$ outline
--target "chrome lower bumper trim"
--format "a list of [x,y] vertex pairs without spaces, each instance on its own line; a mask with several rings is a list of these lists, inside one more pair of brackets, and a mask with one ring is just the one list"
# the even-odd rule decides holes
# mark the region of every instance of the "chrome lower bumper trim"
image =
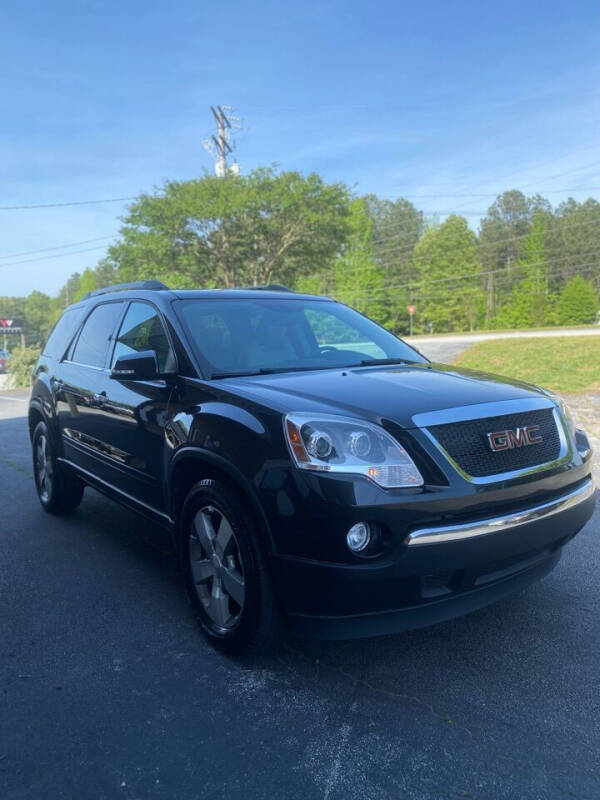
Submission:
[[418,546],[462,540],[500,532],[545,519],[565,511],[587,500],[593,496],[595,490],[592,478],[575,490],[552,501],[529,508],[519,512],[465,524],[418,529],[410,533],[406,540],[406,544],[410,546]]

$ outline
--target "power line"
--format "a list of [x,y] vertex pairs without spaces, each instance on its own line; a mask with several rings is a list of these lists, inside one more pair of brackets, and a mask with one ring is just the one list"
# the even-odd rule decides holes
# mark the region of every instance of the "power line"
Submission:
[[[393,197],[411,199],[426,199],[449,198],[470,198],[475,197],[479,198],[492,197],[498,197],[506,192],[490,192],[488,193],[466,193],[452,194],[448,193],[424,194],[416,194],[386,195],[382,197]],[[600,191],[600,187],[572,187],[561,189],[556,189],[542,190],[544,194],[553,193],[558,193],[588,191]],[[513,191],[522,191],[517,188]],[[435,212],[427,212],[430,213],[437,213]]]
[[[115,236],[104,236],[40,249],[9,254],[0,256],[0,260],[60,250],[95,242],[113,239]],[[523,234],[515,237],[502,237],[491,242],[478,243],[478,248],[493,247],[524,238],[529,234]],[[399,247],[386,247],[376,250],[376,255],[386,254],[385,255],[402,253],[414,250],[414,245]],[[564,225],[554,231],[550,229],[549,234],[571,229],[583,227],[594,224],[600,224],[600,219],[569,225]],[[398,234],[376,240],[371,243],[376,247],[387,242],[393,242],[398,238]],[[388,229],[400,231],[414,227],[413,223],[407,223],[402,225],[389,227]],[[412,260],[426,260],[426,256],[415,256]],[[563,247],[553,248],[546,252],[553,252]],[[76,253],[64,253],[63,255],[68,256]],[[91,248],[91,250],[103,248]],[[19,263],[29,263],[25,261]]]
[[[492,249],[500,245],[521,240],[527,238],[530,234],[526,233],[511,237],[501,237],[492,241],[484,242],[478,242],[476,247],[480,250],[490,248]],[[551,229],[547,232],[550,236],[555,233],[561,233],[566,230],[581,228],[591,225],[596,225],[600,224],[600,218],[580,223],[568,224],[560,226],[555,229]],[[414,250],[415,245],[411,245],[398,248],[388,246],[377,250],[375,254],[379,256],[383,254],[387,255],[410,251]],[[396,237],[392,236],[372,242],[375,245],[381,244],[388,241],[392,242]],[[419,260],[426,259],[426,257],[417,255],[414,259]]]
[[[426,282],[420,281],[389,285],[363,292],[364,296],[381,293],[393,289],[404,289],[417,292],[433,284],[453,282],[464,280],[470,280],[479,281],[489,275],[512,271],[517,272],[524,268],[519,265],[512,265],[491,270],[466,273],[461,275],[435,279]],[[557,275],[564,271],[565,266],[575,270],[580,267],[586,267],[593,271],[599,267],[596,259],[592,264],[589,260],[575,264],[569,264],[569,259],[565,259],[550,264],[545,276]],[[586,254],[587,259],[594,258],[600,255],[600,249]],[[526,267],[534,267],[542,265],[548,262],[542,261],[528,263]]]
[[75,201],[43,204],[27,205],[0,206],[0,211],[39,209],[52,208],[98,204],[119,202],[123,202],[138,199],[132,195],[128,197],[124,197],[104,199],[91,200]]
[[[396,231],[391,235],[372,240],[372,244],[375,246],[388,242],[392,242],[400,236],[402,231],[416,231],[419,237],[422,232],[419,220],[411,220],[398,225],[383,225],[384,232]],[[565,217],[552,216],[552,220],[555,225],[551,225],[547,231],[548,235],[551,236],[561,231],[590,224],[595,224],[599,220],[592,220],[582,223],[577,223],[561,224]],[[513,237],[501,237],[491,242],[479,242],[478,247],[492,247],[504,241],[513,241],[527,236],[529,234],[524,234]],[[413,245],[409,245],[404,247],[406,251],[413,249]],[[429,216],[422,212],[418,212],[425,216]],[[458,215],[460,212],[452,212]],[[380,252],[386,252],[385,248]],[[473,231],[474,236],[478,234]]]
[[[69,243],[63,245],[44,248],[36,250],[26,251],[0,256],[0,260],[11,258],[18,258],[22,256],[32,255],[51,251],[64,249],[90,243],[114,238],[114,236],[104,236],[102,237],[97,237],[92,239]],[[68,252],[63,255],[70,255]]]
[[[422,289],[414,291],[411,295],[411,300],[416,303],[431,302],[446,300],[455,293],[451,290],[444,290],[439,287],[432,291],[427,291]],[[580,277],[588,276],[595,271],[595,266],[589,266],[582,265],[582,268],[574,272],[571,277],[579,276]],[[352,296],[352,301],[376,302],[378,298],[372,295],[368,295],[363,292],[360,295]],[[340,293],[330,292],[333,297]],[[390,302],[394,295],[390,294]],[[485,288],[481,290],[485,293]],[[463,287],[464,290],[469,287]]]
[[[456,293],[457,289],[453,288],[444,288],[439,286],[429,290],[425,287],[419,287],[413,291],[411,289],[411,296],[415,299],[425,299],[429,300],[446,299]],[[582,263],[571,273],[570,277],[589,275],[591,273],[593,275],[597,270],[596,264]],[[543,278],[554,279],[560,275],[561,270],[550,270]],[[474,287],[462,286],[461,290],[466,290],[469,288],[477,288],[476,284]],[[483,292],[487,291],[486,287],[480,286]],[[506,291],[510,292],[514,287],[508,287]],[[368,299],[366,296],[362,299]]]
[[91,252],[105,249],[105,245],[101,245],[99,246],[73,251],[69,253],[63,253],[47,256],[43,256],[35,258],[0,264],[0,268],[16,266],[23,264],[25,264],[59,258],[63,258],[78,254]]
[[[507,179],[519,174],[526,173],[533,169],[538,169],[549,164],[555,164],[554,160],[546,161],[538,163],[532,166],[525,167],[514,170],[499,177],[483,181],[484,184],[497,183],[504,183]],[[564,175],[572,174],[598,165],[600,162],[596,161],[578,167],[574,167],[569,170],[542,178],[542,182],[555,179]],[[597,149],[597,145],[591,145],[577,152],[582,153]],[[540,179],[523,184],[523,188],[534,185],[539,185]],[[460,192],[466,190],[475,183],[471,181],[457,190]]]

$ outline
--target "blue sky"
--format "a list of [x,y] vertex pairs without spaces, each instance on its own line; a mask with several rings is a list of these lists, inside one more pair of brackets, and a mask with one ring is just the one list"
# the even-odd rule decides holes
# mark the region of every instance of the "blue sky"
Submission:
[[[343,180],[360,193],[374,192],[387,197],[406,196],[426,212],[464,211],[473,227],[496,193],[512,187],[543,194],[556,203],[568,197],[600,196],[600,3],[583,0],[569,6],[556,2],[404,2],[341,0],[261,3],[115,0],[41,1],[22,0],[5,6],[0,37],[0,207],[132,196],[160,185],[167,178],[195,178],[213,164],[201,144],[213,124],[208,106],[217,103],[236,106],[245,128],[237,137],[237,157],[244,171],[275,162],[283,168],[319,172],[330,180]],[[73,271],[94,265],[117,232],[126,203],[0,212],[0,294],[25,294],[36,288],[54,294]],[[17,254],[79,242],[87,243],[44,253]]]

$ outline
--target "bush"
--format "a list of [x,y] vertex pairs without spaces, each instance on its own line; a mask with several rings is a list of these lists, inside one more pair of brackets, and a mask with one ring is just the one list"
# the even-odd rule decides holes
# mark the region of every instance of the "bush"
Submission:
[[575,276],[566,283],[559,294],[557,305],[557,313],[559,324],[568,325],[589,324],[595,322],[599,304],[598,296],[592,283],[579,276]]
[[7,371],[9,378],[9,383],[12,388],[29,388],[31,385],[31,377],[40,354],[39,349],[34,347],[18,347],[13,349],[7,363]]

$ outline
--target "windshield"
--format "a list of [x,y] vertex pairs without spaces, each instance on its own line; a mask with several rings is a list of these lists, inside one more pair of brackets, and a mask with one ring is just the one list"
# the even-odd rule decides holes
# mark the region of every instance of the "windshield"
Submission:
[[331,301],[263,298],[249,299],[189,299],[176,302],[179,315],[189,335],[204,372],[211,377],[223,377],[230,374],[244,374],[351,366],[380,361],[402,362],[426,362],[425,358],[386,330],[346,306]]

